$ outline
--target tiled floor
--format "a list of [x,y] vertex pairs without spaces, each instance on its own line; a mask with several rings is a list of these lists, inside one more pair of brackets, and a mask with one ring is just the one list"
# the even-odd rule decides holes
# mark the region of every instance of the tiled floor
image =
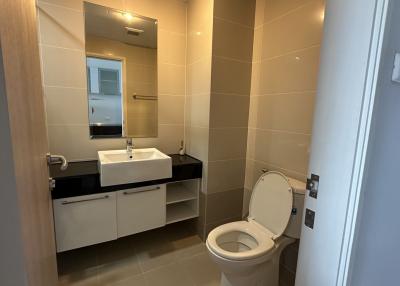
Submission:
[[97,286],[102,285],[121,286],[219,286],[220,273],[216,265],[210,260],[203,242],[193,232],[186,230],[191,228],[184,223],[179,223],[160,229],[154,230],[115,241],[63,253],[58,256],[59,278],[59,286]]

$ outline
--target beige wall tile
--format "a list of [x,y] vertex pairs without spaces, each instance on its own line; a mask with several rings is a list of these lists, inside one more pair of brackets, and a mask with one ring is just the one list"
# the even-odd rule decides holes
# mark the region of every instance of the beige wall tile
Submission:
[[197,127],[209,127],[209,121],[210,99],[210,95],[196,95],[194,96],[186,96],[186,104],[187,120],[186,124]]
[[245,188],[243,194],[243,201],[242,214],[243,218],[247,217],[249,214],[249,206],[252,192],[253,191]]
[[158,104],[158,114],[159,112],[158,120],[159,124],[175,124],[184,125],[184,114],[185,96],[173,96],[163,95],[159,97]]
[[93,160],[97,158],[97,150],[117,149],[121,149],[125,148],[125,139],[103,139],[89,140],[89,129],[88,125],[48,125],[48,134],[49,138],[50,152],[54,154],[62,154],[69,161]]
[[188,127],[188,129],[186,133],[187,137],[186,138],[186,143],[187,153],[192,156],[206,162],[208,161],[208,149],[209,135],[209,131],[208,127],[204,128],[200,127],[195,127],[191,126],[193,127]]
[[256,128],[257,126],[257,121],[259,109],[258,107],[258,103],[259,97],[257,96],[251,96],[250,99],[249,108],[249,112],[248,127],[251,128]]
[[213,55],[235,59],[249,62],[252,60],[253,38],[253,30],[252,28],[239,25],[218,18],[214,18],[213,33]]
[[225,19],[242,24],[247,26],[254,27],[254,19],[256,3],[256,0],[249,0],[245,1],[241,0],[214,0],[214,16]]
[[161,63],[167,63],[171,64],[182,65],[182,66],[186,64],[186,34],[180,34],[168,31],[169,30],[164,30],[158,29],[158,61]]
[[171,0],[167,1],[153,1],[157,6],[153,8],[157,12],[157,16],[159,28],[173,32],[182,34],[186,34],[186,2],[179,0]]
[[312,128],[314,111],[315,93],[313,92],[306,92],[304,93],[282,94],[259,96],[258,98],[256,126],[257,128],[266,129],[290,131],[300,133],[304,133],[311,134]]
[[85,55],[84,51],[79,51],[46,46],[42,46],[41,49],[42,53],[43,79],[45,85],[86,88],[86,70]]
[[159,125],[158,130],[158,139],[157,146],[160,150],[161,151],[167,154],[174,154],[178,153],[180,148],[181,142],[184,138],[184,126],[182,125]]
[[208,164],[208,194],[212,193],[223,192],[229,190],[240,188],[243,188],[244,184],[245,159],[240,159],[238,160],[210,161]]
[[305,182],[307,177],[306,173],[302,173],[295,171],[297,170],[283,168],[278,166],[259,161],[255,161],[254,172],[254,176],[252,177],[256,180],[254,182],[255,184],[257,180],[261,174],[261,170],[264,169],[272,171],[277,171],[282,173],[289,177]]
[[224,94],[217,94],[213,93],[211,96],[210,113],[210,127],[220,128],[221,127],[247,127],[248,123],[249,106],[250,98],[249,96],[228,95]]
[[212,64],[212,73],[211,90],[212,92],[234,94],[247,95],[250,93],[251,75],[251,63],[240,62],[235,60],[223,59],[224,58],[213,57]]
[[187,66],[187,91],[188,95],[192,95],[205,94],[210,95],[211,77],[211,57],[209,58],[204,58],[194,63]]
[[83,11],[83,1],[81,0],[44,0],[39,2],[48,3],[59,6],[68,8],[80,11]]
[[217,129],[210,129],[209,150],[209,161],[222,160],[244,158],[246,157],[247,132],[247,128],[219,128]]
[[303,174],[307,172],[309,155],[310,141],[310,135],[304,135],[279,132],[274,132],[261,130],[257,130],[256,133],[255,159],[262,161],[287,169],[293,170]]
[[263,58],[269,58],[284,54],[293,51],[306,48],[314,45],[318,45],[321,41],[323,23],[323,19],[321,16],[324,10],[324,5],[321,0],[311,1],[311,2],[288,14],[272,22],[265,24],[263,28]]
[[261,79],[260,81],[261,76],[261,72],[262,62],[260,62],[262,61],[252,62],[251,86],[250,93],[251,96],[261,95]]
[[256,28],[258,27],[264,23],[264,19],[265,5],[266,0],[256,0],[255,16],[254,27]]
[[188,39],[187,60],[188,64],[191,64],[203,58],[210,58],[211,56],[212,39],[213,21],[213,0],[191,0],[188,5],[187,14],[187,35]]
[[172,65],[159,63],[158,66],[158,90],[159,94],[180,95],[185,95],[185,66]]
[[283,15],[284,14],[290,12],[290,11],[299,7],[302,5],[306,4],[309,0],[282,0],[278,1],[274,0],[265,0],[264,11],[264,23],[272,20]]
[[260,92],[262,94],[305,91],[316,90],[319,66],[319,60],[320,46],[316,47],[268,60],[263,61],[261,67]]
[[264,28],[265,27],[261,26],[255,29],[254,28],[253,47],[253,51],[252,55],[253,65],[255,61],[256,62],[261,61],[262,57],[263,48],[263,44],[264,40],[263,39]]
[[38,6],[39,16],[38,14],[40,36],[41,44],[52,45],[62,47],[84,50],[84,21],[83,12],[70,9],[67,9],[63,7],[42,2],[38,2]]
[[207,197],[206,218],[207,224],[220,221],[229,218],[235,217],[239,217],[242,215],[243,197],[243,188],[238,188],[240,189],[236,189],[217,193],[209,194],[208,193]]
[[203,31],[199,29],[195,30],[188,30],[187,41],[188,45],[187,54],[187,64],[192,64],[202,59],[210,59],[212,52],[212,32],[207,30]]
[[[250,190],[252,190],[254,182],[254,170],[255,164],[254,160],[248,158],[246,161],[245,179],[244,188]],[[260,173],[261,175],[261,170]]]
[[323,0],[279,0],[257,0],[256,7],[256,18],[253,53],[251,95],[249,113],[249,128],[248,136],[245,187],[250,191],[264,169],[280,171],[286,175],[301,180],[305,180],[307,172],[309,143],[313,117],[313,113],[319,63],[319,47],[322,31],[322,18]]
[[248,129],[247,142],[246,158],[249,159],[254,159],[255,157],[256,136],[256,129],[250,128]]
[[67,88],[51,87],[44,87],[44,93],[46,106],[47,124],[54,125],[67,125],[71,124],[74,125],[78,124],[83,125],[88,125],[88,101],[86,89]]

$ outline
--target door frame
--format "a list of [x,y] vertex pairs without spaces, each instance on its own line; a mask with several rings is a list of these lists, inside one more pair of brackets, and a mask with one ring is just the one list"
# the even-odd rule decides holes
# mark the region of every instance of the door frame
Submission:
[[377,87],[380,69],[386,25],[389,13],[388,10],[392,0],[376,0],[376,8],[374,18],[374,23],[370,47],[370,54],[366,76],[366,80],[364,88],[363,103],[361,110],[361,116],[359,124],[357,148],[355,152],[354,166],[348,203],[348,208],[343,238],[343,245],[338,268],[337,285],[350,285],[352,266],[352,261],[355,251],[354,246],[359,223],[359,217],[360,197],[363,190],[364,176],[366,169],[366,164],[368,148],[370,141],[370,135],[373,113],[377,91]]

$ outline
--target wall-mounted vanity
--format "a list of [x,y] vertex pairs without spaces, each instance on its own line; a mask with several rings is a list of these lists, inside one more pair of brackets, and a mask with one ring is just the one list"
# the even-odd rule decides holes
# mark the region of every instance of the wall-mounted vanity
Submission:
[[[124,138],[142,138],[151,142],[157,142],[157,137],[166,136],[166,132],[159,132],[160,125],[175,129],[180,128],[183,132],[183,125],[165,124],[165,120],[158,120],[158,104],[159,100],[158,83],[158,66],[166,63],[158,63],[158,20],[133,13],[84,2],[84,60],[87,68],[76,77],[80,87],[71,87],[76,83],[72,81],[65,84],[51,84],[51,88],[67,85],[70,98],[63,103],[47,95],[49,102],[47,107],[50,138],[68,138],[69,146],[61,148],[65,140],[51,140],[51,148],[74,162],[70,162],[68,170],[62,172],[58,170],[59,166],[52,166],[51,175],[56,181],[56,186],[52,192],[57,249],[60,252],[116,239],[176,222],[197,217],[199,213],[199,201],[200,179],[202,175],[202,163],[195,158],[185,155],[167,155],[155,148],[149,148],[121,150]],[[75,90],[84,90],[87,95],[87,100],[79,101],[75,107],[80,113],[85,108],[85,120],[73,122],[75,113],[64,114],[62,105],[70,104],[73,99],[71,95]],[[52,8],[42,4],[41,8],[45,17],[52,17]],[[181,135],[171,139],[172,135],[168,131],[168,142],[179,142],[183,139]],[[168,94],[177,99],[185,95],[162,91],[160,95]],[[165,104],[160,113],[170,113]],[[165,152],[165,148],[149,145],[146,141],[145,146],[159,148]],[[77,136],[72,130],[83,129]],[[174,148],[166,149],[179,151],[177,143]],[[97,152],[97,160],[94,160],[93,151]],[[46,62],[47,54],[44,50],[44,57]],[[57,80],[64,80],[60,75]]]
[[140,182],[105,186],[101,186],[98,165],[98,161],[91,161],[70,163],[67,171],[60,171],[58,165],[51,166],[51,175],[56,181],[56,186],[52,193],[57,247],[57,251],[60,252],[103,242],[112,240],[129,235],[164,226],[168,224],[197,217],[199,213],[199,191],[202,172],[202,162],[187,155],[170,155],[172,172],[171,177]]

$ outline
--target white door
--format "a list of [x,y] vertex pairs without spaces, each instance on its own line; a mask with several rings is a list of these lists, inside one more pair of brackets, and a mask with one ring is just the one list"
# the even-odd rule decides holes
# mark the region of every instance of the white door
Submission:
[[314,119],[309,175],[314,174],[319,176],[318,194],[316,199],[306,195],[305,208],[315,212],[314,227],[310,228],[303,224],[296,280],[296,286],[327,286],[346,285],[346,276],[354,226],[354,216],[357,210],[359,190],[361,182],[372,108],[382,40],[387,7],[387,0],[327,0],[324,34],[316,109]]

